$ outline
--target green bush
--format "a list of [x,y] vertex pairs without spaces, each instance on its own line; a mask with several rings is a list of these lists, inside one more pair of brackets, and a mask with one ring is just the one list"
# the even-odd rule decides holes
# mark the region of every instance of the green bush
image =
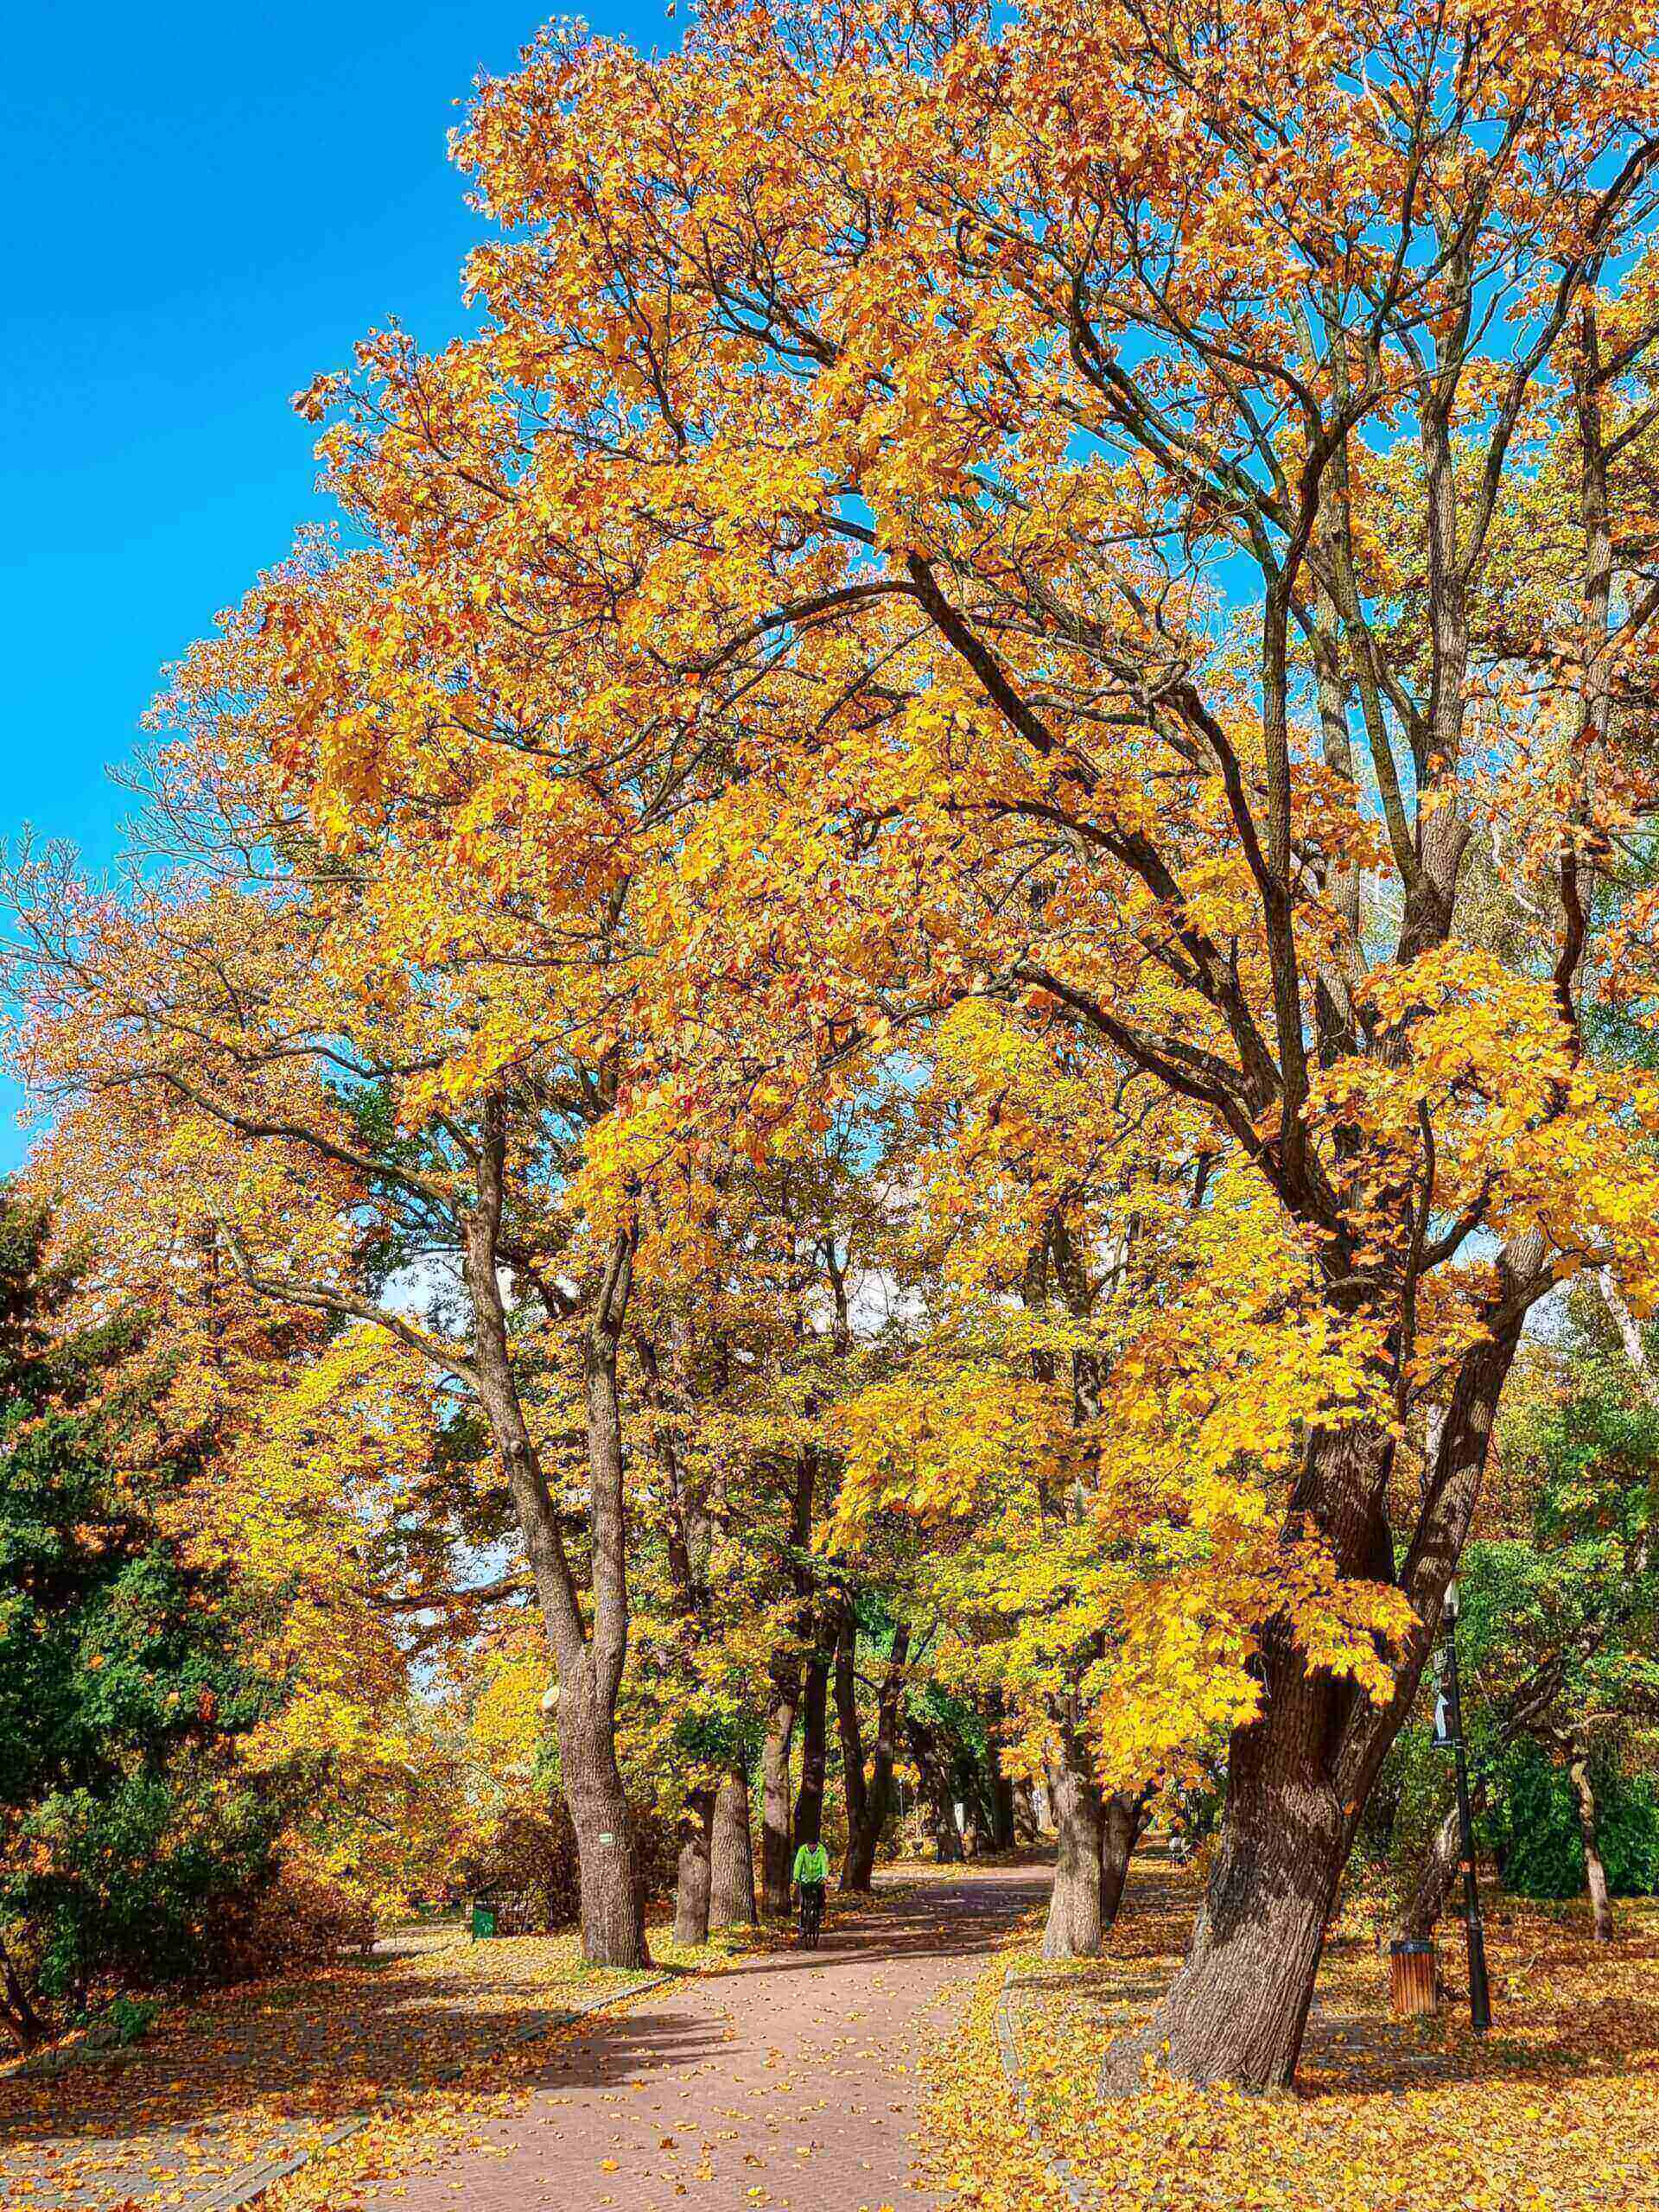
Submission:
[[159,2016],[160,2007],[152,2001],[118,1995],[92,2024],[88,2039],[107,2048],[127,2048],[147,2035]]
[[[1564,1898],[1582,1894],[1586,1885],[1586,1866],[1576,1808],[1567,1774],[1530,1741],[1517,1746],[1503,1763],[1497,1802],[1481,1826],[1482,1839],[1494,1853],[1505,1886],[1521,1895],[1541,1898]],[[1592,1771],[1599,1804],[1599,1837],[1610,1888],[1615,1895],[1646,1895],[1659,1892],[1659,1791],[1649,1776],[1626,1777],[1611,1764]]]

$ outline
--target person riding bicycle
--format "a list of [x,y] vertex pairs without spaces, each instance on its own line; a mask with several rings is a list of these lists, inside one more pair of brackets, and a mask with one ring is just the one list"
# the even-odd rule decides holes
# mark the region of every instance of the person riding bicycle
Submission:
[[803,1934],[809,1943],[814,1942],[822,1919],[823,1900],[829,1870],[828,1854],[821,1840],[799,1845],[793,1864],[792,1878],[799,1891]]

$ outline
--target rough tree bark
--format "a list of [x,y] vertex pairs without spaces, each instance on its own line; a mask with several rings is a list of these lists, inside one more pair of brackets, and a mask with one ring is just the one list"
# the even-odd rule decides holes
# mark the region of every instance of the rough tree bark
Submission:
[[[1142,2086],[1148,2056],[1180,2078],[1200,2084],[1224,2080],[1249,2089],[1287,2086],[1294,2075],[1330,1913],[1362,1810],[1382,1760],[1408,1713],[1472,1514],[1499,1395],[1512,1360],[1527,1303],[1519,1294],[1501,1306],[1491,1338],[1465,1356],[1426,1482],[1424,1501],[1401,1580],[1420,1620],[1399,1659],[1393,1696],[1379,1709],[1326,1675],[1309,1671],[1282,1621],[1272,1624],[1263,1638],[1262,1717],[1235,1732],[1230,1745],[1228,1796],[1216,1862],[1182,1969],[1145,2031],[1109,2047],[1101,2073],[1103,2094],[1129,2094]],[[1290,1514],[1311,1513],[1345,1575],[1388,1575],[1393,1550],[1383,1510],[1393,1446],[1386,1430],[1357,1425],[1311,1437]],[[1506,1285],[1528,1282],[1540,1264],[1541,1242],[1531,1237],[1499,1263]]]
[[651,1963],[645,1933],[644,1881],[631,1813],[615,1758],[613,1695],[581,1683],[575,1694],[561,1684],[558,1730],[563,1788],[577,1839],[584,1960],[590,1964],[636,1968]]
[[709,1924],[716,1929],[753,1924],[757,1917],[751,1840],[749,1787],[746,1771],[735,1765],[721,1781],[715,1803],[712,1840],[712,1883],[709,1911]]
[[463,1268],[474,1315],[475,1385],[505,1471],[553,1652],[557,1675],[557,1731],[563,1783],[578,1845],[583,1954],[588,1963],[630,1968],[650,1963],[645,1933],[643,1880],[630,1812],[615,1756],[615,1709],[626,1656],[628,1624],[621,1425],[616,1358],[632,1282],[634,1243],[631,1229],[616,1235],[582,1337],[584,1407],[590,1486],[593,1624],[588,1630],[543,1467],[530,1433],[517,1389],[501,1283],[500,1235],[505,1160],[505,1120],[498,1105],[483,1116],[477,1172],[477,1199],[464,1224]]
[[1020,1777],[1012,1783],[1012,1804],[1014,1841],[1020,1845],[1033,1845],[1039,1840],[1040,1825],[1034,1787],[1028,1777]]
[[856,1681],[857,1626],[855,1611],[850,1600],[843,1599],[836,1611],[833,1693],[842,1755],[848,1841],[842,1870],[841,1887],[848,1887],[848,1867],[857,1835],[867,1820],[867,1788]]
[[913,1716],[906,1715],[904,1724],[912,1758],[918,1771],[920,1791],[931,1811],[938,1859],[943,1863],[958,1863],[963,1857],[962,1835],[957,1823],[950,1777],[933,1729]]
[[1103,1802],[1101,1846],[1100,1914],[1103,1933],[1114,1926],[1119,1911],[1131,1859],[1140,1836],[1147,1799],[1147,1794],[1120,1791],[1107,1796]]
[[1013,1849],[1016,1840],[1014,1783],[1003,1773],[994,1726],[986,1732],[992,1845],[999,1852]]
[[705,1788],[688,1789],[679,1822],[679,1847],[677,1869],[674,1935],[677,1943],[695,1947],[708,1942],[710,1922],[711,1877],[711,1850],[715,1816],[715,1792]]
[[1400,1918],[1400,1936],[1409,1940],[1428,1941],[1445,1910],[1460,1866],[1460,1819],[1455,1803],[1447,1811],[1431,1836],[1423,1857],[1413,1892]]
[[770,1701],[762,1758],[762,1905],[767,1917],[786,1917],[790,1909],[790,1876],[792,1856],[791,1798],[791,1764],[793,1737],[801,1691],[801,1669],[798,1662],[779,1660],[773,1664]]
[[1042,1947],[1043,1957],[1052,1960],[1096,1956],[1100,1948],[1103,1924],[1102,1881],[1103,1821],[1101,1789],[1077,1759],[1066,1757],[1057,1762],[1051,1772],[1050,1790],[1058,1831],[1058,1855]]

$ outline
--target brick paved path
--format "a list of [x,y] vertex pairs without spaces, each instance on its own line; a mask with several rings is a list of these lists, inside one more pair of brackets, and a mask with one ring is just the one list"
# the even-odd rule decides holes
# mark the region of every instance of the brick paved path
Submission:
[[97,2212],[131,2205],[142,2212],[213,2212],[286,2158],[310,2152],[355,2120],[410,2112],[463,2067],[506,2082],[537,2077],[524,2047],[542,2044],[570,2012],[605,1994],[593,1977],[580,1972],[575,1938],[520,1939],[511,1943],[470,1945],[454,1924],[385,1940],[372,1965],[347,1962],[329,1973],[217,1992],[199,2005],[170,2005],[154,2034],[127,2050],[96,2058],[73,2050],[0,2074],[0,2208],[4,2212]]
[[385,2185],[362,2201],[377,2212],[922,2212],[939,2201],[912,2180],[921,2057],[965,1994],[968,1979],[1015,1920],[1047,1894],[1048,1867],[962,1872],[856,1914],[832,1897],[821,1948],[812,1955],[793,1948],[753,1955],[721,1975],[672,1985],[560,2042],[526,2107],[487,2131],[482,2145]]

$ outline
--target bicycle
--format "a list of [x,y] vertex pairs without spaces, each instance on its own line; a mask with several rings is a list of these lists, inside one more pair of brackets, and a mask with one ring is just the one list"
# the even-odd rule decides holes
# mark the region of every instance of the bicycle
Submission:
[[817,1948],[822,1927],[823,1907],[823,1885],[819,1884],[802,1884],[800,1891],[800,1941],[803,1948],[814,1950]]

